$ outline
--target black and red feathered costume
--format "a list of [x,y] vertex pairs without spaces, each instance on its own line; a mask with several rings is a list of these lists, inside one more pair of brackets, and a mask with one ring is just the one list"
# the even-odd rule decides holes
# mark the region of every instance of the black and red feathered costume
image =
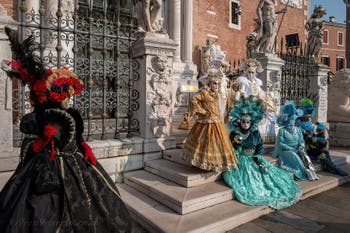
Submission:
[[[115,185],[103,168],[96,160],[91,149],[83,139],[83,121],[79,112],[72,108],[64,109],[61,104],[64,96],[68,97],[79,89],[69,77],[60,77],[50,81],[48,77],[51,72],[42,72],[41,63],[37,62],[32,68],[23,62],[23,57],[19,56],[14,49],[14,44],[11,38],[11,31],[7,29],[11,42],[16,61],[11,63],[7,62],[15,71],[5,70],[12,76],[17,74],[25,84],[29,84],[31,91],[31,100],[34,108],[33,112],[23,116],[19,127],[25,136],[22,142],[21,155],[21,160],[14,174],[7,183],[0,194],[0,233],[100,233],[131,232],[131,220],[128,212]],[[38,86],[37,81],[33,81],[33,76],[38,80],[49,80],[41,86],[48,88],[41,88],[44,93],[38,93],[33,86]],[[61,85],[59,89],[52,88],[54,84]],[[34,54],[32,54],[25,59],[30,59]],[[22,43],[31,44],[27,40]],[[40,72],[34,73],[33,68]]]

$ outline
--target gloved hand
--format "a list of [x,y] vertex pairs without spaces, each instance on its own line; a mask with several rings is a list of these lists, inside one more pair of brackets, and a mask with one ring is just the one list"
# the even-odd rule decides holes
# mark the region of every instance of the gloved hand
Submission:
[[96,165],[97,161],[94,155],[91,147],[84,141],[81,144],[82,148],[83,146],[84,152],[84,157],[85,161],[89,161],[92,165]]
[[258,157],[253,157],[254,162],[258,165],[259,169],[259,171],[263,174],[267,174],[268,172],[267,167],[260,161]]
[[43,150],[46,145],[52,140],[57,131],[55,127],[51,125],[45,125],[43,135],[32,144],[32,147],[35,153],[36,151],[37,153]]

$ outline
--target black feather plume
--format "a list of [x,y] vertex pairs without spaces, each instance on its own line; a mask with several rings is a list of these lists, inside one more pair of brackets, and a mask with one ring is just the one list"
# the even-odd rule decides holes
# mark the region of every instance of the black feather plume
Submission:
[[20,64],[21,68],[26,70],[25,75],[21,70],[17,70],[7,71],[8,75],[14,76],[19,78],[25,83],[32,84],[36,80],[40,79],[44,77],[47,77],[47,73],[43,63],[41,59],[34,52],[38,49],[38,44],[35,43],[33,36],[30,36],[21,43],[19,43],[18,35],[17,31],[12,29],[8,27],[5,27],[5,32],[7,35],[11,44],[11,48],[13,55],[13,60],[18,64]]

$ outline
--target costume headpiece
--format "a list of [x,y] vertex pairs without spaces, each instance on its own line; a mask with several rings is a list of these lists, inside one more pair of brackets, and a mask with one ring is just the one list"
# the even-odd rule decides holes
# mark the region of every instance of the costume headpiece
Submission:
[[257,130],[260,121],[263,119],[265,110],[264,105],[262,100],[253,96],[249,96],[248,98],[241,96],[240,100],[235,100],[234,108],[230,111],[229,115],[230,121],[230,126],[233,132],[239,133],[241,120],[245,120],[249,118],[250,118],[251,124],[249,131],[253,131]]
[[304,98],[300,100],[300,108],[303,112],[303,117],[312,117],[314,115],[315,111],[315,107],[312,101],[313,100],[311,100],[307,98]]
[[212,81],[212,82],[216,82],[220,83],[223,77],[223,73],[220,70],[212,68],[208,70],[208,75],[207,77],[209,82]]
[[13,53],[14,59],[13,61],[3,61],[2,68],[10,77],[14,77],[20,79],[24,85],[28,85],[30,90],[30,95],[31,105],[36,106],[48,102],[61,104],[65,100],[71,96],[80,93],[83,89],[83,82],[78,78],[76,74],[70,71],[66,68],[61,68],[54,70],[46,70],[41,60],[34,52],[38,48],[34,41],[34,37],[30,36],[21,43],[18,42],[17,32],[5,26],[5,31],[9,38],[11,45],[11,49]]
[[277,124],[280,126],[288,127],[295,123],[296,118],[302,116],[303,114],[302,110],[296,108],[294,102],[292,101],[287,101],[281,108],[279,116],[277,118]]
[[220,45],[212,45],[210,46],[211,52],[211,57],[210,64],[209,62],[210,67],[214,68],[219,69],[223,66],[229,66],[229,63],[225,60],[226,58],[226,54],[223,50],[222,52]]
[[323,133],[327,130],[329,129],[327,128],[326,124],[318,122],[316,122],[316,130],[315,128],[317,134],[318,133]]
[[261,64],[258,60],[251,58],[249,58],[239,65],[239,70],[244,72],[245,74],[249,69],[253,68],[255,69],[257,73],[259,73],[263,71],[262,65]]

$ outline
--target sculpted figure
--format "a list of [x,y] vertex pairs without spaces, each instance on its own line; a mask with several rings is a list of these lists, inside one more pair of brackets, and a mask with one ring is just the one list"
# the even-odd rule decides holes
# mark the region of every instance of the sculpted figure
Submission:
[[343,122],[350,123],[350,90],[349,92],[350,86],[350,69],[344,69],[338,72],[337,72],[335,77],[331,84],[329,85],[328,106],[332,106],[328,108],[328,120],[331,122]]
[[162,3],[162,1],[160,0],[134,0],[134,3],[136,11],[138,18],[139,27],[138,30],[142,32],[154,32],[159,31],[161,30],[161,26],[157,21],[158,16],[159,16]]
[[322,46],[322,39],[324,28],[324,24],[321,20],[321,19],[326,13],[325,9],[321,6],[316,6],[312,15],[308,20],[305,25],[305,27],[308,32],[307,45],[306,49],[305,54],[308,57],[313,57],[318,62],[318,58],[319,52]]
[[257,34],[257,39],[256,37],[257,45],[257,51],[267,53],[273,53],[276,34],[277,24],[277,14],[286,12],[285,9],[278,11],[275,10],[275,0],[260,0],[256,11],[258,16],[257,23],[257,27],[255,30]]

